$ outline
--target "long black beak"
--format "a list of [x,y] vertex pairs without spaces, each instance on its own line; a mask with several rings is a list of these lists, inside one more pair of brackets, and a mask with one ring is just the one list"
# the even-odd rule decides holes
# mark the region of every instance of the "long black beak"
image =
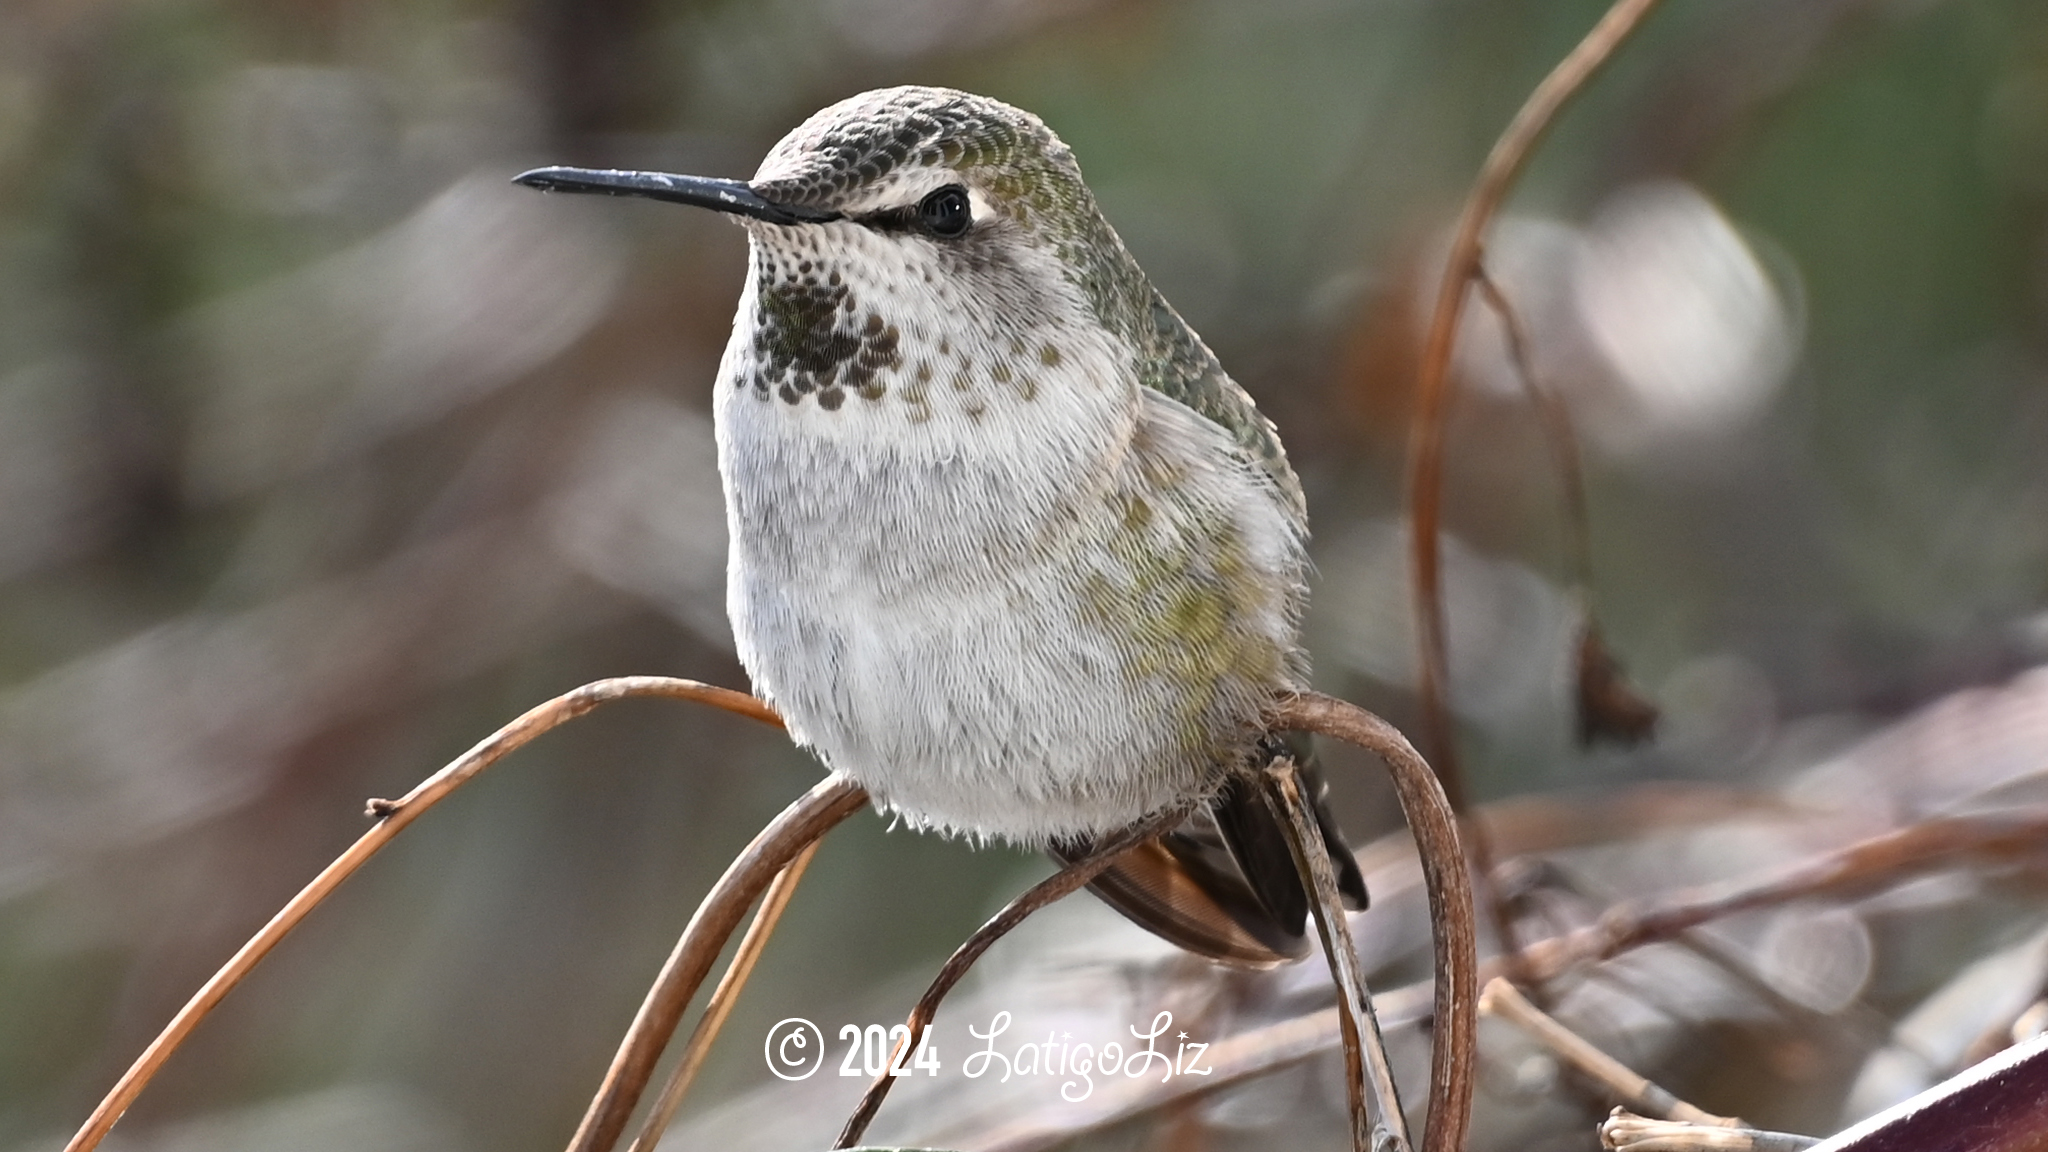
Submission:
[[746,182],[642,171],[596,170],[565,167],[543,167],[517,175],[513,182],[544,191],[581,192],[620,196],[637,196],[703,207],[783,225],[827,222],[840,219],[841,213],[806,206],[778,204],[760,197]]

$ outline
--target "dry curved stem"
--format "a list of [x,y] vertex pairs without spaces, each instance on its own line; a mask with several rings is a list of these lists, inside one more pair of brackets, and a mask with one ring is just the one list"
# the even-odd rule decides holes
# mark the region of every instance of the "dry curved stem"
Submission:
[[1484,234],[1533,150],[1561,110],[1638,25],[1657,0],[1617,0],[1597,24],[1532,92],[1488,154],[1462,211],[1446,261],[1423,351],[1417,386],[1417,409],[1411,429],[1408,482],[1411,526],[1411,572],[1418,616],[1419,686],[1424,705],[1426,742],[1453,806],[1462,814],[1468,806],[1455,752],[1447,697],[1448,657],[1441,582],[1440,525],[1445,424],[1450,404],[1449,363],[1467,292],[1481,265]]
[[683,1013],[746,912],[782,872],[817,839],[867,803],[867,791],[846,777],[834,772],[776,816],[733,861],[700,904],[646,996],[568,1148],[573,1152],[609,1152],[616,1144]]
[[629,1152],[653,1152],[692,1083],[731,1010],[817,850],[820,841],[813,840],[776,878],[762,899],[761,904],[712,995],[669,1078],[629,1148]]
[[607,702],[632,697],[664,697],[704,703],[781,728],[781,719],[769,706],[746,694],[689,680],[663,677],[622,677],[592,682],[529,710],[422,782],[399,800],[370,800],[367,811],[379,821],[292,898],[195,993],[122,1076],[67,1145],[64,1152],[92,1152],[166,1062],[205,1017],[318,905],[414,820],[474,776],[538,736]]
[[[1381,1031],[1340,899],[1328,847],[1301,792],[1299,770],[1292,760],[1282,760],[1267,769],[1264,794],[1286,834],[1291,857],[1313,898],[1310,903],[1326,959],[1339,993],[1338,1019],[1345,1057],[1347,1090],[1354,1152],[1374,1152],[1391,1146],[1392,1152],[1407,1152],[1413,1148]],[[1380,1119],[1377,1133],[1371,1119],[1375,1111]],[[1367,1109],[1368,1091],[1374,1107]]]
[[[1092,854],[1067,866],[1014,899],[966,940],[948,959],[907,1018],[908,1038],[899,1042],[887,1064],[899,1067],[906,1046],[914,1043],[932,1021],[941,1002],[978,959],[994,944],[1031,914],[1088,884],[1125,852],[1178,826],[1189,814],[1192,806],[1182,805],[1162,811],[1103,840]],[[894,1078],[886,1068],[869,1086],[832,1148],[847,1149],[856,1146],[893,1086]]]
[[1577,1071],[1601,1085],[1614,1100],[1635,1113],[1695,1126],[1735,1129],[1746,1127],[1741,1120],[1708,1113],[1624,1065],[1533,1005],[1507,980],[1497,977],[1488,982],[1480,997],[1479,1009],[1482,1014],[1496,1015],[1513,1023]]
[[1546,981],[1581,963],[1602,961],[1645,945],[1668,941],[1712,920],[1810,897],[1880,886],[1904,875],[1970,860],[2010,861],[2039,860],[2048,853],[2048,812],[2035,811],[2020,815],[1938,818],[1879,835],[1799,864],[1771,878],[1676,893],[1648,907],[1619,906],[1611,910],[1595,925],[1530,946],[1526,955],[1530,967]]
[[[1410,518],[1411,577],[1418,643],[1418,688],[1423,710],[1424,742],[1453,809],[1461,815],[1470,809],[1450,714],[1447,628],[1443,602],[1440,530],[1445,429],[1452,396],[1449,374],[1451,355],[1469,286],[1482,273],[1483,235],[1536,146],[1564,106],[1636,28],[1657,0],[1616,0],[1599,22],[1531,93],[1491,149],[1462,210],[1438,286],[1438,294],[1424,344],[1417,382],[1417,406],[1411,427],[1407,483]],[[1493,855],[1484,827],[1474,821],[1468,843],[1485,893],[1490,922],[1519,981],[1540,990],[1540,985],[1522,967],[1515,923],[1491,890]]]
[[1388,766],[1405,818],[1416,840],[1430,904],[1434,961],[1434,1021],[1428,1111],[1421,1152],[1461,1152],[1470,1116],[1475,1077],[1477,972],[1476,937],[1472,887],[1455,817],[1438,776],[1396,728],[1357,706],[1315,692],[1282,699],[1274,717],[1275,727],[1312,732],[1351,743],[1378,755]]

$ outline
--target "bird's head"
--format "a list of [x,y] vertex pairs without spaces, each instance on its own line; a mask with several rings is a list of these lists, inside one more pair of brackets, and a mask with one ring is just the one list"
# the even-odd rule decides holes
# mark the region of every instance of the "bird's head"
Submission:
[[690,204],[729,214],[747,227],[754,250],[754,295],[752,323],[761,386],[790,400],[812,394],[834,410],[852,394],[879,399],[891,369],[921,370],[953,384],[996,385],[1060,363],[1064,341],[1087,333],[1128,337],[1147,314],[1151,290],[1096,206],[1071,152],[1038,117],[993,99],[948,89],[908,86],[865,92],[821,110],[780,140],[748,181],[643,172],[545,168],[522,174],[517,181],[544,190],[639,196]]

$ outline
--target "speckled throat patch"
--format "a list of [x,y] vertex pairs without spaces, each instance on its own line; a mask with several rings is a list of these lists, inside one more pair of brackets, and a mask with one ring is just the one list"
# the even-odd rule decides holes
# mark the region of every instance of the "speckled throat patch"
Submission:
[[760,256],[753,340],[754,366],[750,386],[759,398],[777,397],[792,405],[815,393],[821,409],[837,411],[851,394],[872,402],[883,398],[888,386],[883,373],[901,366],[900,333],[877,312],[864,310],[838,271],[826,272],[818,261],[807,258],[793,260],[764,251]]

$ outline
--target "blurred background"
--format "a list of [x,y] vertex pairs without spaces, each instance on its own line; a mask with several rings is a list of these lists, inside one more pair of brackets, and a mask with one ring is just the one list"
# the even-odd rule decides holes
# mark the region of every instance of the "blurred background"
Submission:
[[[745,686],[722,612],[724,537],[707,402],[745,264],[743,234],[724,219],[661,204],[533,195],[507,178],[543,162],[745,176],[780,135],[822,105],[870,87],[914,81],[975,89],[1040,113],[1074,148],[1107,214],[1149,273],[1278,424],[1309,492],[1319,573],[1310,632],[1318,683],[1415,729],[1400,486],[1417,344],[1450,220],[1486,149],[1526,93],[1604,9],[1586,0],[1198,0],[9,0],[0,7],[0,980],[0,1149],[55,1149],[187,994],[363,826],[362,799],[396,794],[531,704],[595,677],[648,672]],[[1575,745],[1568,671],[1586,600],[1570,579],[1557,478],[1496,320],[1477,308],[1461,346],[1446,516],[1455,704],[1477,797],[1594,796],[1644,781],[1759,788],[1956,689],[2000,683],[2048,656],[2048,27],[2034,0],[1671,0],[1558,126],[1496,229],[1490,267],[1528,328],[1537,373],[1570,404],[1586,454],[1596,614],[1629,676],[1665,709],[1656,742],[1632,749]],[[545,1149],[563,1144],[663,954],[724,862],[820,770],[773,732],[678,703],[628,702],[546,737],[434,812],[321,911],[194,1038],[116,1132],[122,1148]],[[767,1084],[757,1040],[780,1017],[888,1022],[960,937],[1049,866],[1033,855],[890,830],[869,812],[830,838],[730,1025],[691,1110]],[[1336,755],[1338,807],[1360,843],[1399,825],[1376,768]],[[1126,1125],[1101,1146],[1144,1147],[1152,1129]]]

